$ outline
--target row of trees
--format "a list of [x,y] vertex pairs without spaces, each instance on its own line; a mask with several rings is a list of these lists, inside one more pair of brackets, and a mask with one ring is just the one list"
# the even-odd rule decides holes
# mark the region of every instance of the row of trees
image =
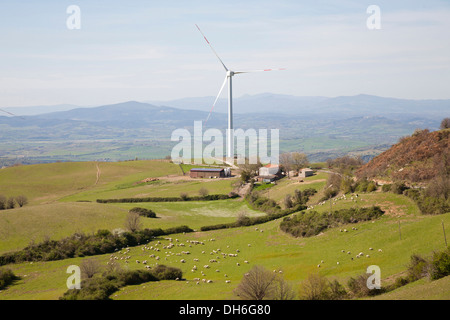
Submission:
[[17,204],[19,207],[23,207],[24,205],[28,204],[28,200],[26,196],[22,195],[21,195],[14,197],[10,197],[8,198],[3,195],[0,195],[0,210],[11,209],[15,208]]

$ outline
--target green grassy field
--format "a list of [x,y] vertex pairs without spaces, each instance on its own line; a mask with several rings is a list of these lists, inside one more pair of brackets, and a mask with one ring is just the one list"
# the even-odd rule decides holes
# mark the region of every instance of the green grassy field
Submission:
[[[339,196],[332,201],[332,209],[380,205],[385,211],[385,215],[376,221],[344,226],[349,232],[340,232],[340,228],[334,228],[312,238],[295,238],[279,230],[280,219],[256,226],[172,235],[178,245],[168,250],[161,247],[170,242],[162,237],[146,245],[155,247],[157,241],[161,241],[160,251],[146,249],[144,245],[133,247],[128,254],[132,257],[129,264],[116,260],[126,269],[142,269],[144,265],[135,261],[148,260],[148,265],[163,264],[181,268],[185,281],[163,281],[125,287],[113,294],[112,299],[234,299],[233,290],[252,266],[261,265],[271,270],[282,271],[284,278],[296,287],[310,274],[317,272],[345,284],[349,278],[363,274],[369,265],[377,265],[381,268],[382,282],[404,271],[413,253],[428,255],[434,250],[443,250],[444,242],[441,222],[445,223],[447,235],[450,234],[450,215],[422,216],[413,201],[405,196],[388,193],[374,192],[359,195],[352,200],[348,194],[346,199]],[[39,178],[44,187],[32,191],[30,204],[22,208],[0,211],[0,253],[20,249],[32,241],[39,241],[46,237],[58,239],[78,231],[93,232],[97,230],[122,228],[128,210],[136,205],[156,211],[158,219],[143,219],[143,228],[166,228],[185,224],[194,229],[207,225],[234,221],[240,212],[253,216],[263,214],[249,209],[245,202],[236,200],[164,203],[100,204],[93,202],[75,202],[81,200],[91,200],[108,195],[116,197],[135,196],[143,194],[177,196],[182,191],[194,194],[203,186],[213,193],[231,190],[231,180],[168,180],[153,184],[137,185],[132,183],[150,177],[166,177],[168,173],[181,175],[176,166],[164,162],[132,161],[120,163],[100,163],[101,175],[96,185],[96,163],[72,163],[36,166],[24,166],[0,170],[3,186],[17,177],[31,176],[29,186],[25,180],[15,180],[11,194],[23,193],[39,186]],[[0,300],[17,299],[58,299],[66,290],[67,266],[78,265],[87,257],[48,262],[21,263],[7,266],[21,279],[0,293]],[[449,299],[448,277],[432,283],[422,280],[375,298],[380,299],[425,299],[429,297]],[[285,179],[269,189],[270,196],[280,200],[297,188],[315,187],[319,190],[325,185],[326,173],[321,173],[300,183]],[[319,205],[314,197],[309,205],[319,212],[327,212],[330,208],[329,201]],[[91,256],[105,266],[112,255]],[[74,182],[59,181],[66,171],[74,176]],[[195,278],[212,280],[212,283],[196,283]],[[371,257],[354,258],[360,251]],[[222,253],[238,253],[237,257],[223,256]],[[204,245],[190,244],[192,240],[203,241]],[[150,257],[151,253],[160,256],[159,262]],[[197,271],[190,271],[196,265]],[[211,268],[202,268],[208,264]]]

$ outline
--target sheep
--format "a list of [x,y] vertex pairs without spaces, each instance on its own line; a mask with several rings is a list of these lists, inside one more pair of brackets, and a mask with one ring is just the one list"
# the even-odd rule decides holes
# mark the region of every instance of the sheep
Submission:
[[135,260],[137,261],[135,262],[139,264],[141,262],[139,260]]
[[337,265],[339,265],[340,264],[338,260]]
[[211,280],[207,280],[207,283],[213,283],[213,281]]
[[244,263],[248,264],[249,263],[246,259],[244,262]]
[[378,249],[378,252],[382,252],[382,249]]
[[227,283],[231,283],[231,281],[229,280],[224,281]]
[[369,250],[373,250],[373,248],[369,248]]
[[367,255],[366,254],[366,258],[369,258],[371,256]]
[[322,266],[319,264],[316,266],[319,268]]
[[200,278],[194,278],[193,281],[200,281]]
[[238,263],[235,264],[238,266],[240,266],[240,264]]
[[185,263],[186,261],[183,259],[180,260],[181,263]]

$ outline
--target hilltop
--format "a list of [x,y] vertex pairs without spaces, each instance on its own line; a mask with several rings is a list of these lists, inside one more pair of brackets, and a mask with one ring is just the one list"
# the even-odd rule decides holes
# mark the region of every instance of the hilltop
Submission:
[[447,174],[450,166],[450,129],[431,132],[426,129],[424,130],[418,130],[410,136],[401,138],[399,142],[386,151],[382,153],[360,168],[357,172],[358,177],[364,177],[373,179],[378,178],[393,181],[403,181],[411,183],[423,183],[428,182],[440,175]]

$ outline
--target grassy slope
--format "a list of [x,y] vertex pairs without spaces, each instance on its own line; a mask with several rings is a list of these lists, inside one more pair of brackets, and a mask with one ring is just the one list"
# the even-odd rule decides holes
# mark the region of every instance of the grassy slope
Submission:
[[[166,255],[160,252],[163,263],[181,268],[189,283],[167,281],[123,288],[116,294],[115,299],[232,299],[232,290],[252,265],[259,264],[271,269],[282,269],[286,279],[297,285],[310,273],[318,271],[330,278],[336,278],[344,283],[349,277],[364,273],[368,265],[375,264],[380,266],[383,279],[404,271],[412,253],[427,254],[434,250],[443,248],[442,219],[446,226],[450,226],[450,215],[436,216],[420,216],[414,202],[404,196],[391,194],[373,193],[360,195],[356,203],[350,199],[335,201],[332,209],[379,204],[388,210],[386,216],[377,221],[358,224],[356,232],[347,225],[348,233],[343,233],[336,229],[332,229],[319,236],[306,239],[296,239],[279,231],[279,220],[256,226],[265,232],[256,231],[254,227],[203,232],[175,236],[183,242],[193,239],[206,241],[204,246],[178,247],[171,249],[173,253],[189,250],[191,254],[187,256]],[[0,217],[6,218],[10,226],[2,229],[3,240],[18,248],[25,242],[26,232],[37,237],[50,233],[62,235],[71,234],[74,229],[96,230],[103,226],[109,229],[121,226],[127,210],[132,204],[101,205],[94,203],[57,202],[45,205],[30,205],[22,209],[0,212]],[[0,299],[56,299],[66,290],[65,283],[68,276],[65,269],[72,264],[79,264],[82,258],[61,261],[37,263],[26,263],[7,266],[23,278],[14,285],[0,293]],[[192,227],[232,220],[237,212],[247,210],[244,203],[234,200],[200,203],[142,204],[160,213],[162,219],[146,219],[146,227],[167,226],[186,224]],[[104,175],[112,180],[103,184],[105,188],[132,182],[138,177],[147,177],[149,172],[139,172],[139,168],[126,168],[131,162],[109,167],[112,172]],[[148,254],[157,252],[143,251],[141,246],[131,249],[132,258],[128,268],[143,268],[143,264],[135,264],[135,259],[152,261]],[[196,285],[192,279],[196,277],[203,278],[198,271],[194,274],[190,270],[194,264],[200,268],[205,264],[210,264],[212,269],[206,269],[206,279],[212,279],[214,283]],[[235,253],[237,248],[241,251],[238,257],[218,258],[219,263],[212,264],[208,260],[217,257],[208,253],[219,248],[225,253]],[[350,256],[354,256],[361,251],[370,254],[370,258],[350,260]],[[411,296],[420,298],[419,283],[411,286]],[[275,193],[278,188],[292,189],[288,182],[282,182],[270,190]],[[121,175],[115,171],[121,165],[133,176]],[[94,257],[106,265],[110,255]],[[329,211],[328,203],[314,208],[319,211]],[[403,290],[402,296],[407,297],[409,292],[407,287],[396,290],[392,295]],[[399,239],[398,228],[399,219],[401,223],[402,240]],[[231,283],[226,285],[224,273],[228,274]],[[321,268],[316,267],[321,260],[325,261]],[[351,255],[344,254],[340,250],[351,251]],[[180,263],[181,258],[187,259],[187,264]],[[194,263],[193,258],[200,258],[199,263]],[[443,289],[445,294],[439,296],[445,297],[449,290]],[[113,178],[115,172],[120,182]],[[373,247],[376,251],[369,251],[368,247]],[[377,252],[377,248],[382,248],[384,252]],[[440,282],[429,286],[439,286]],[[216,241],[207,241],[213,237]],[[238,268],[236,262],[242,264]],[[54,210],[48,210],[52,205]]]
[[[180,174],[181,170],[178,166],[167,162],[155,161],[130,161],[126,162],[73,162],[57,163],[12,167],[0,169],[0,193],[8,197],[23,194],[27,196],[31,204],[47,203],[72,195],[85,191],[92,192],[99,190],[111,188],[117,185],[131,184],[149,177],[158,177],[173,174]],[[100,169],[100,177],[97,184],[97,163]]]

